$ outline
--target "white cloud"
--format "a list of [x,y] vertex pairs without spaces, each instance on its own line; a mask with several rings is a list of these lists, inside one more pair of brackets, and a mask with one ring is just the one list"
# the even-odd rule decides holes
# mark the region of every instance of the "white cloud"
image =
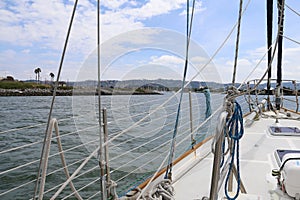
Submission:
[[109,11],[111,12],[106,12],[105,14],[101,15],[101,26],[102,34],[101,38],[103,42],[113,37],[126,32],[144,27],[143,23],[140,22],[135,20],[135,18],[131,17],[127,17],[121,12],[115,12]]
[[183,7],[182,6],[187,2],[184,0],[167,0],[163,1],[159,0],[149,0],[148,2],[139,8],[133,8],[125,9],[124,14],[140,19],[144,19],[159,15],[166,14],[173,10],[176,10]]
[[[266,51],[266,47],[260,47],[252,51],[249,51],[238,59],[237,70],[237,82],[241,82],[246,80],[260,79],[267,70],[267,57],[261,60]],[[300,54],[300,47],[293,48],[285,48],[283,51],[283,58],[282,73],[283,79],[290,79],[299,80],[300,63],[299,65],[298,55]],[[218,70],[222,74],[222,78],[224,78],[224,82],[231,82],[233,69],[233,61],[226,58],[219,58],[215,60]],[[272,64],[272,78],[276,79],[277,69],[277,54],[275,54],[274,60]]]
[[[40,65],[54,72],[58,65],[70,18],[74,0],[54,0],[50,1],[34,0],[5,0],[0,2],[0,45],[5,51],[0,52],[0,71],[27,70],[29,75],[33,66]],[[185,6],[186,0],[149,0],[145,1],[125,0],[102,0],[101,5],[101,38],[102,44],[110,39],[119,40],[118,35],[133,30],[144,28],[147,22],[156,23],[154,17],[170,14],[185,14]],[[96,1],[85,0],[87,1],[79,1],[78,10],[76,14],[67,52],[65,71],[70,76],[77,73],[73,66],[79,67],[84,60],[96,47]],[[196,19],[202,21],[201,26],[194,26],[192,36],[206,48],[212,54],[224,38],[236,18],[232,10],[233,6],[224,0],[217,3],[198,1],[195,2],[197,14],[207,8],[207,12]],[[251,40],[251,44],[241,42],[241,47],[238,72],[239,81],[247,76],[265,52],[266,47],[261,43],[253,46],[255,37],[252,35],[245,40]],[[297,59],[300,52],[299,48],[287,48],[284,54],[284,76],[297,78],[300,68]],[[233,65],[229,53],[234,42],[234,38],[224,51],[222,57],[216,57],[215,62],[225,82],[231,81]],[[181,73],[184,62],[181,58],[169,55],[151,57],[151,63],[169,66],[177,66]],[[160,39],[157,35],[146,33],[142,36],[130,39],[138,44],[150,44],[154,37]],[[104,54],[117,51],[124,52],[130,47],[123,45],[111,46]],[[206,59],[191,54],[191,63],[204,64]],[[265,70],[266,65],[264,61],[255,72],[256,79]],[[252,29],[252,26],[246,25],[247,15],[244,19],[242,28]],[[205,73],[213,75],[212,65],[207,68]],[[174,22],[172,17],[169,24],[175,24],[175,30],[179,30],[177,21]],[[253,17],[250,13],[256,13],[251,11],[247,12],[253,24]],[[183,15],[174,20],[183,20]],[[184,50],[181,44],[177,47]],[[169,40],[174,42],[174,37]],[[252,51],[248,49],[257,48]]]
[[[245,68],[252,66],[252,64],[249,60],[245,58],[240,58],[242,59],[238,59],[237,62],[237,67],[240,68],[241,71],[243,66],[244,69]],[[232,61],[228,61],[227,60],[226,65],[230,66],[234,66],[234,62]]]
[[2,60],[0,61],[7,59],[11,59],[15,57],[16,55],[16,51],[12,50],[13,49],[10,49],[6,50],[2,52],[1,51],[1,55],[2,55],[0,59]]
[[199,56],[195,56],[194,58],[193,56],[190,60],[192,63],[200,65],[206,64],[208,61],[208,57]]
[[25,54],[29,54],[30,53],[30,49],[25,49],[21,51],[21,52]]
[[1,27],[6,31],[1,31],[0,36],[1,41],[9,42],[15,45],[32,46],[34,42],[40,42],[42,41],[48,43],[48,41],[58,40],[64,36],[65,25],[67,22],[70,14],[71,6],[58,1],[38,1],[31,3],[20,1],[12,1],[8,3],[2,8],[0,13],[1,23]]
[[[64,40],[71,13],[73,6],[72,4],[65,4],[63,0],[51,1],[34,1],[31,3],[28,1],[18,1],[14,0],[6,3],[0,10],[0,24],[4,31],[0,31],[0,41],[9,42],[16,45],[31,46],[35,42],[43,42],[43,45],[57,50],[61,48],[61,44]],[[124,0],[115,1],[107,0],[100,3],[104,6],[115,10],[105,10],[101,16],[102,28],[102,40],[104,41],[114,36],[124,32],[140,28],[144,26],[140,20],[154,16],[168,13],[173,10],[181,8],[185,2],[184,0],[170,0],[166,1],[156,0],[151,0],[140,7],[131,7],[135,4],[133,0],[128,3]],[[95,41],[96,35],[96,7],[88,1],[79,2],[78,9],[80,11],[76,13],[72,35],[77,41],[77,46],[80,48],[91,45],[91,41]],[[125,4],[128,5],[123,9],[116,9]]]
[[151,57],[151,63],[154,64],[158,64],[166,66],[175,67],[180,66],[182,67],[184,63],[184,60],[183,59],[176,56],[168,55],[163,55],[159,57],[155,56]]
[[[0,13],[0,25],[2,30],[0,33],[0,42],[5,44],[8,48],[19,47],[23,49],[16,53],[27,54],[27,57],[22,57],[33,64],[30,65],[36,65],[44,62],[41,60],[36,63],[39,56],[44,58],[41,53],[54,51],[53,55],[51,59],[55,59],[55,64],[59,61],[73,7],[74,1],[54,0],[56,1],[39,1],[41,0],[29,1],[8,0],[1,2]],[[168,13],[175,9],[181,8],[185,1],[184,0],[168,1],[151,0],[143,4],[135,1],[115,0],[106,0],[101,2],[102,9],[101,16],[101,41],[105,41],[122,33],[142,28],[144,27],[143,20],[154,16]],[[70,38],[67,52],[69,57],[72,56],[77,60],[83,60],[91,52],[96,49],[96,9],[95,2],[87,1],[79,1]],[[0,63],[0,68],[5,67],[9,61],[12,66],[14,62],[12,58],[12,60]],[[58,67],[53,65],[47,67]],[[18,58],[22,55],[16,55]]]
[[120,0],[103,0],[102,2],[101,0],[101,5],[107,8],[112,9],[118,9],[125,4],[128,5],[136,5],[137,3],[136,1]]

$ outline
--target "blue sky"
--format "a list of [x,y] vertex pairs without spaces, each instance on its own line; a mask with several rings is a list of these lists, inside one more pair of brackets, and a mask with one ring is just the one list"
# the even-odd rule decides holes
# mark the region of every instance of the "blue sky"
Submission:
[[[182,77],[184,58],[184,40],[186,16],[186,0],[151,0],[145,1],[103,0],[101,8],[101,36],[103,67],[102,79],[117,79],[146,78],[150,79],[163,78],[177,79]],[[68,22],[70,18],[74,0],[53,0],[49,1],[35,0],[5,0],[0,2],[0,77],[11,75],[20,80],[35,79],[34,69],[40,66],[42,80],[50,79],[49,72],[57,73]],[[239,0],[214,0],[206,1],[197,0],[192,35],[194,47],[192,47],[191,66],[188,73],[188,80],[193,77],[197,80],[212,80],[220,82],[230,82],[232,77],[232,71],[236,31],[229,39],[222,49],[213,60],[213,64],[208,65],[205,69],[201,68],[215,52],[229,33],[237,19]],[[95,1],[79,0],[78,11],[76,15],[64,64],[61,79],[70,81],[86,79],[89,74],[93,80],[96,73],[95,57],[96,41],[96,6]],[[266,52],[265,1],[261,0],[252,0],[249,5],[242,19],[241,31],[240,56],[238,64],[238,76],[237,81],[243,81]],[[289,79],[299,79],[300,63],[297,59],[300,53],[300,45],[284,39],[284,68],[283,77]],[[300,42],[300,17],[286,8],[285,35]],[[265,59],[250,78],[257,78],[262,75],[266,67]],[[300,2],[296,0],[286,0],[287,4],[300,13]],[[274,14],[274,24],[277,24],[277,10]],[[199,76],[194,77],[198,70],[202,70]],[[244,7],[248,1],[244,0]],[[276,1],[273,5],[276,9]]]

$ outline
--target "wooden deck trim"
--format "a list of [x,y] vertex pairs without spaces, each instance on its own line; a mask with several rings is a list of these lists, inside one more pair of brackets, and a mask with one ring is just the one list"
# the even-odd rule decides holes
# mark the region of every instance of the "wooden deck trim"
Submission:
[[295,114],[300,114],[300,112],[296,112],[295,110],[287,109],[289,108],[282,107],[281,109],[285,110],[286,111],[291,112]]
[[[189,150],[184,153],[173,162],[172,163],[174,167],[178,162],[179,162],[185,158],[192,153],[193,153],[200,147],[213,138],[213,136],[211,136],[207,138],[195,145],[194,148]],[[166,166],[165,168],[161,169],[156,175],[153,180],[157,179],[160,176],[164,173],[166,172],[167,168]],[[151,178],[148,179],[144,182],[138,186],[138,188],[143,189],[149,182]]]

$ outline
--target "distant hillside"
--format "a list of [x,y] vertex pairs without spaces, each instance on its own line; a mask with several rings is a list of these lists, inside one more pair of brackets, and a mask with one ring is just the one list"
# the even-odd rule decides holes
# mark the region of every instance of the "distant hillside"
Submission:
[[[293,83],[291,82],[283,82],[282,85],[283,88],[295,89],[295,87]],[[267,83],[262,83],[264,84],[260,84],[257,89],[260,90],[266,89],[267,87]],[[269,85],[271,85],[271,89],[277,88],[276,87],[276,83],[273,82]],[[297,83],[296,85],[296,89],[299,90],[300,88],[300,83]],[[254,84],[249,84],[250,88],[253,88],[254,86]],[[247,88],[247,85],[244,85],[243,88]]]
[[[141,88],[141,87],[158,85],[162,88],[167,88],[170,90],[175,90],[181,87],[183,81],[179,80],[165,79],[149,80],[141,79],[139,80],[126,80],[122,81],[112,80],[107,80],[101,81],[101,87],[106,88]],[[224,89],[224,85],[220,83],[212,82],[208,82],[192,81],[186,88],[197,89],[201,87],[207,87],[213,90],[222,90]],[[88,81],[73,82],[67,83],[70,84],[76,87],[97,87],[97,81],[91,80],[86,80]]]
[[[125,80],[121,81],[115,80],[105,80],[101,81],[101,87],[104,88],[139,88],[144,86],[153,85],[155,84],[164,87],[168,88],[171,90],[175,90],[181,87],[182,83],[182,80],[164,79],[149,80],[141,79],[137,79],[135,80]],[[214,82],[193,81],[186,87],[192,89],[197,89],[201,87],[207,87],[211,89],[212,90],[223,90],[227,88],[229,86],[231,86],[231,83],[225,83],[225,84]],[[96,80],[85,80],[87,81],[69,82],[65,82],[67,86],[84,87],[89,87],[96,88],[98,84]],[[283,82],[282,85],[286,88],[294,89],[294,86],[292,82]],[[262,90],[266,88],[268,84],[264,83],[257,88],[258,90]],[[271,88],[275,88],[277,84],[273,82],[271,85]],[[28,80],[26,81],[22,81],[25,82],[37,82],[34,80]],[[239,87],[241,83],[235,83],[235,87]],[[299,91],[300,88],[300,83],[296,83],[298,84],[296,86]],[[242,90],[247,89],[247,85],[243,85]],[[249,85],[251,88],[255,87],[253,83]]]

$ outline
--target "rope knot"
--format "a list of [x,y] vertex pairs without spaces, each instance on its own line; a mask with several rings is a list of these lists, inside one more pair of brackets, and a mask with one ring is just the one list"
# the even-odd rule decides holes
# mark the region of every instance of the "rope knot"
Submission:
[[237,96],[239,96],[240,92],[236,87],[232,86],[228,86],[227,90],[227,94],[225,98],[225,109],[228,113],[228,117],[232,116],[233,112],[234,112],[234,108],[235,98]]

